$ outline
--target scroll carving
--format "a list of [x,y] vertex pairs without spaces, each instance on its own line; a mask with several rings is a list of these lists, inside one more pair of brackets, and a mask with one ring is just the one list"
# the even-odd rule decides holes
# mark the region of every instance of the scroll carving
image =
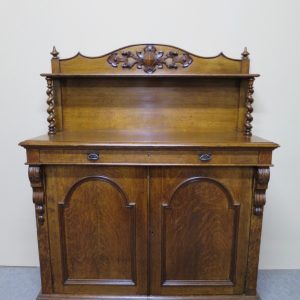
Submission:
[[266,189],[267,189],[270,176],[270,170],[267,166],[267,168],[259,168],[257,169],[256,178],[256,184],[254,198],[254,214],[257,216],[262,216],[263,214],[263,209],[266,202]]
[[39,225],[43,225],[45,221],[44,213],[45,213],[44,191],[43,180],[43,176],[41,167],[37,166],[29,166],[28,172],[29,178],[33,192],[33,202],[35,205],[36,214],[37,222]]
[[252,124],[253,119],[252,115],[253,109],[252,105],[254,100],[253,97],[254,90],[253,86],[255,78],[250,78],[249,80],[247,96],[246,101],[246,110],[247,108],[245,123],[245,130],[244,134],[247,136],[252,136]]
[[131,69],[132,67],[136,65],[138,69],[142,69],[149,74],[154,73],[157,69],[161,69],[165,66],[169,69],[177,69],[179,63],[184,68],[188,67],[193,61],[191,57],[188,53],[183,53],[179,54],[178,52],[172,51],[165,53],[162,51],[158,51],[154,45],[147,45],[142,51],[138,51],[135,53],[128,51],[123,52],[120,54],[116,52],[111,54],[108,58],[107,62],[114,67],[118,67],[121,62],[123,68]]
[[48,111],[48,116],[47,120],[49,124],[48,127],[48,134],[51,135],[56,133],[55,111],[54,108],[54,97],[53,84],[53,80],[50,78],[48,77],[46,78],[47,82],[47,89],[46,93],[48,97],[47,102],[48,106],[47,113]]

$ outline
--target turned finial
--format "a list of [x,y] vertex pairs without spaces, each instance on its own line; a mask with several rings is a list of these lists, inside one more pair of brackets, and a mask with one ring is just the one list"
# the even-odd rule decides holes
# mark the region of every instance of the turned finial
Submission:
[[56,49],[54,45],[53,48],[53,49],[51,53],[50,53],[53,57],[54,58],[58,58],[59,53]]
[[242,59],[248,59],[248,56],[251,54],[247,51],[247,47],[245,47],[243,52],[242,53]]

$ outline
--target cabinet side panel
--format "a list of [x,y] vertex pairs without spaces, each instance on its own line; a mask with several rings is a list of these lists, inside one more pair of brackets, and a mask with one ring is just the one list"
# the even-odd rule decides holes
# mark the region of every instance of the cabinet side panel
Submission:
[[269,167],[256,169],[253,199],[253,208],[251,214],[251,218],[250,235],[249,244],[248,261],[246,282],[245,289],[245,293],[248,295],[256,295],[257,280],[259,259],[260,244],[261,240],[261,235],[263,215],[264,206],[266,201],[266,191],[270,177],[270,171]]
[[35,205],[36,215],[36,220],[38,243],[39,255],[41,278],[42,293],[52,293],[53,291],[52,271],[51,264],[50,248],[49,237],[48,220],[47,199],[47,195],[45,192],[46,188],[45,187],[44,168],[38,166],[34,166],[30,165],[28,171],[29,178],[33,192],[33,201]]

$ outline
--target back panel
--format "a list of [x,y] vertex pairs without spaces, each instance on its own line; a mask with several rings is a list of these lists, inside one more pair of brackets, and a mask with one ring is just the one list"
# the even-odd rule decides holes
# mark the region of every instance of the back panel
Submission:
[[133,129],[168,130],[210,131],[214,132],[218,131],[235,132],[239,125],[240,79],[221,79],[217,80],[200,78],[122,78],[95,78],[65,79],[61,82],[63,126],[64,130]]

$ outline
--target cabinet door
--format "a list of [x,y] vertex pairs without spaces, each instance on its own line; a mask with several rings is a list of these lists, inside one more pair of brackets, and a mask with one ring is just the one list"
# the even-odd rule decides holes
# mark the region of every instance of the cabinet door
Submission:
[[147,294],[147,176],[145,168],[133,167],[72,166],[46,166],[46,183],[47,205],[54,293],[88,294],[127,294]]
[[169,167],[167,168],[156,168],[152,170],[150,178],[150,199],[151,259],[150,270],[151,294],[158,295],[186,295],[209,294],[237,294],[243,292],[247,256],[252,190],[252,178],[253,172],[251,168],[193,167]]

